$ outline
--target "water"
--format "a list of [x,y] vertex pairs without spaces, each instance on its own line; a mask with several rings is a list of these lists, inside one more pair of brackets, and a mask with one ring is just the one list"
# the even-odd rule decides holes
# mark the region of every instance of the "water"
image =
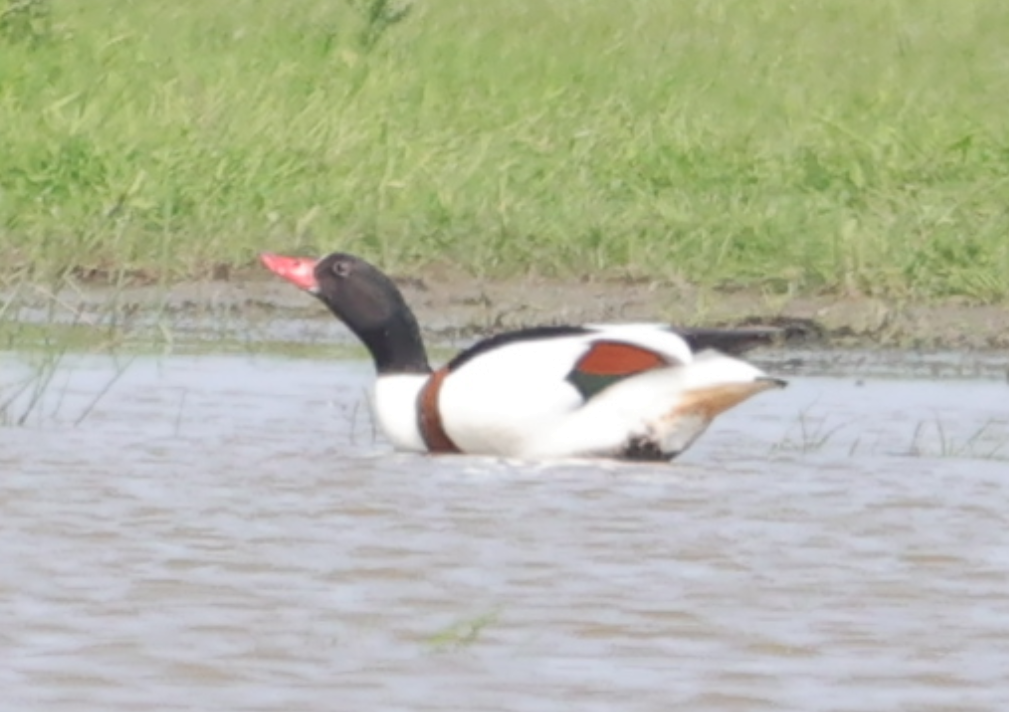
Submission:
[[[62,361],[23,427],[0,427],[0,709],[5,710],[580,710],[1003,710],[1009,708],[1009,465],[1009,387],[1000,380],[915,380],[796,377],[788,390],[763,395],[722,418],[694,449],[671,466],[576,462],[547,465],[461,457],[431,458],[392,453],[373,432],[362,397],[371,373],[367,364],[240,356],[154,358],[79,357]],[[27,368],[23,357],[0,361],[7,384]]]

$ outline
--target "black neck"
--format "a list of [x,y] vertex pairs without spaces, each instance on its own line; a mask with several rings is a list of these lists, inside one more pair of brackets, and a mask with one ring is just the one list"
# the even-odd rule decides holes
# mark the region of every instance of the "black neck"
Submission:
[[358,325],[347,322],[349,326],[367,347],[372,356],[379,374],[413,373],[427,374],[431,372],[418,324],[413,314],[407,309],[395,312],[389,319],[379,324]]

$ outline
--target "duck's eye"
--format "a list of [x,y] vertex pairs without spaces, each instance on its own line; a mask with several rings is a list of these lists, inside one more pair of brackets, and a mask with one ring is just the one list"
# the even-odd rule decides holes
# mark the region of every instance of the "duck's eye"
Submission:
[[333,265],[333,271],[337,277],[347,277],[351,272],[351,265],[349,262],[342,260],[338,260]]

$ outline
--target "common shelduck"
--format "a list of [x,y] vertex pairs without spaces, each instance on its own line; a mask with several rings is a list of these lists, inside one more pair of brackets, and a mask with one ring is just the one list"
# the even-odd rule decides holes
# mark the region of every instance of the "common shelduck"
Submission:
[[320,299],[364,343],[374,360],[377,374],[372,396],[375,417],[391,443],[400,450],[498,455],[522,458],[601,457],[636,460],[671,460],[691,445],[717,415],[762,391],[783,387],[786,383],[731,355],[774,339],[777,329],[680,329],[654,324],[543,326],[499,334],[476,343],[436,370],[431,369],[416,318],[391,279],[370,263],[349,254],[335,253],[318,260],[264,253],[260,260],[270,270]]

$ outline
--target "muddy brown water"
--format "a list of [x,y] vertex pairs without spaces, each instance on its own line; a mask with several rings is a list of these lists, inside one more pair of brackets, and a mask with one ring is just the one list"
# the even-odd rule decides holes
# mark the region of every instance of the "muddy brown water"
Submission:
[[[1009,443],[1009,387],[1003,379],[893,378],[793,374],[790,389],[760,397],[722,418],[692,451],[671,466],[576,462],[535,464],[476,457],[426,457],[393,453],[373,432],[362,397],[372,374],[366,363],[246,356],[65,357],[23,427],[0,427],[0,709],[21,710],[650,710],[1009,710]],[[5,383],[27,374],[31,357],[0,355]],[[24,396],[8,409],[7,419],[26,408]]]

